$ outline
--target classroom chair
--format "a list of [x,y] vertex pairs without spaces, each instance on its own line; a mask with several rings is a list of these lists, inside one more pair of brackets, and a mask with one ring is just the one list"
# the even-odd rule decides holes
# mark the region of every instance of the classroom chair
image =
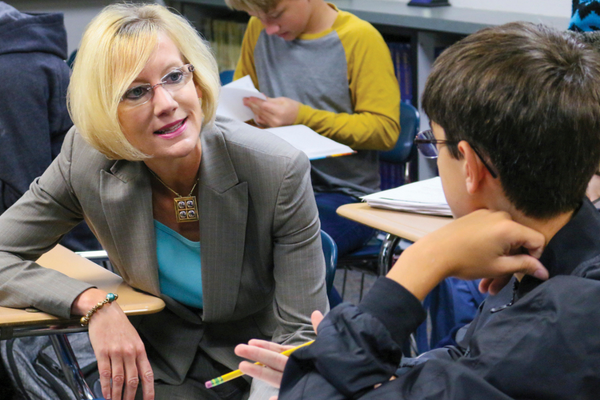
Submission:
[[233,81],[234,72],[236,72],[233,70],[225,70],[221,72],[220,73],[220,78],[221,84],[222,86],[227,84]]
[[323,253],[324,253],[326,272],[326,285],[328,298],[330,302],[330,305],[334,306],[335,301],[332,302],[332,291],[333,285],[336,269],[338,254],[337,253],[337,246],[333,239],[325,232],[321,230],[321,238]]
[[75,252],[80,256],[89,260],[105,268],[111,272],[116,273],[111,263],[105,250],[97,250],[93,251],[87,251]]
[[[400,108],[400,122],[401,132],[394,148],[390,151],[380,152],[380,173],[383,190],[402,185],[411,181],[410,164],[416,157],[416,149],[413,142],[420,127],[420,118],[418,110],[410,104],[401,101]],[[341,257],[338,261],[338,268],[345,269],[342,291],[342,299],[344,295],[347,275],[347,270],[355,270],[361,272],[361,281],[359,298],[362,298],[365,274],[380,276],[386,275],[389,266],[380,261],[380,256],[394,251],[401,241],[391,235],[387,235],[383,240],[376,238],[360,249],[348,255]]]
[[405,102],[401,102],[400,107],[400,123],[401,131],[395,146],[392,150],[379,152],[381,183],[381,190],[384,190],[400,186],[405,183],[409,183],[416,179],[411,168],[411,163],[416,159],[417,153],[413,141],[420,128],[420,116],[418,110],[410,104]]

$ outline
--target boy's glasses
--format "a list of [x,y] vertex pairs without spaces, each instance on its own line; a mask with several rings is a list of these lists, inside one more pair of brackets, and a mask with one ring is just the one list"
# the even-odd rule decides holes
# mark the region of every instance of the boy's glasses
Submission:
[[172,95],[183,87],[189,82],[193,75],[194,67],[192,64],[186,64],[181,67],[173,69],[162,78],[160,82],[154,85],[149,84],[145,84],[133,87],[127,90],[121,98],[121,102],[126,106],[132,108],[142,105],[148,102],[153,98],[155,89],[157,86],[161,86]]
[[[435,138],[431,129],[430,129],[419,132],[415,137],[414,142],[416,144],[418,149],[424,157],[432,159],[437,159],[439,155],[439,151],[436,145],[441,144],[457,145],[460,141],[444,140],[439,140]],[[471,147],[480,159],[493,178],[497,178],[497,174],[485,160],[478,151],[477,148],[471,145]]]

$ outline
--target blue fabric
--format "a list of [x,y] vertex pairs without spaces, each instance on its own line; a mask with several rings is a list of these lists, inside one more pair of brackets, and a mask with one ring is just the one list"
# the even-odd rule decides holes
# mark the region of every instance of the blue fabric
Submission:
[[[67,38],[61,13],[27,15],[0,1],[0,86],[2,104],[0,108],[0,214],[17,201],[28,189],[32,181],[43,173],[60,151],[65,134],[73,126],[66,107],[66,93],[69,82],[70,70],[63,60],[67,57]],[[102,248],[85,224],[81,224],[63,238],[61,243],[73,251],[95,250]]]
[[159,222],[155,220],[154,224],[156,237],[157,256],[159,268],[159,280],[161,293],[165,294],[174,299],[188,306],[199,308],[203,308],[200,243],[191,241]]
[[329,192],[320,192],[315,194],[321,225],[321,229],[331,236],[337,245],[339,258],[363,246],[374,235],[374,229],[368,227],[340,216],[336,212],[337,208],[342,205],[357,202],[356,198],[341,193]]
[[600,29],[600,0],[573,0],[572,7],[572,16],[570,21],[569,28],[571,30],[580,32],[595,31]]
[[428,338],[427,323],[422,324],[418,329],[415,336],[419,353],[422,353],[431,349],[448,345],[455,345],[453,337],[457,330],[472,321],[480,305],[485,300],[486,295],[479,292],[478,287],[480,280],[468,281],[455,278],[447,278],[431,291],[423,303],[423,307],[427,310],[431,320],[431,333]]
[[234,72],[236,71],[232,70],[227,70],[220,72],[220,77],[221,85],[225,85],[232,82],[233,80]]

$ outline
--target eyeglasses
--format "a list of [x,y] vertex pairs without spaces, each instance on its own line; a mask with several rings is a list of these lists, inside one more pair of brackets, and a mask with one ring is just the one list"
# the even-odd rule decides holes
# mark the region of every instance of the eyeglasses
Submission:
[[155,89],[156,87],[161,86],[172,95],[183,87],[189,82],[193,75],[194,67],[192,64],[186,64],[181,67],[173,69],[162,78],[160,82],[154,85],[146,84],[136,86],[127,90],[121,98],[121,103],[126,106],[132,108],[142,105],[148,102],[153,98]]
[[[435,138],[431,129],[419,132],[415,137],[414,142],[417,146],[418,149],[424,157],[432,159],[437,159],[439,155],[439,151],[436,145],[441,144],[457,145],[460,141],[446,140],[439,140]],[[485,160],[477,149],[477,148],[471,145],[471,147],[480,159],[493,178],[498,178],[497,174]]]

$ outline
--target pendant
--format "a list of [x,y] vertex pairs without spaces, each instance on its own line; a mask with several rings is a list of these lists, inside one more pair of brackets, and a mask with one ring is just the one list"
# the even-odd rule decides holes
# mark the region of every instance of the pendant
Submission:
[[176,219],[178,223],[189,222],[194,222],[199,220],[196,196],[190,196],[188,197],[178,197],[174,198],[174,205],[175,209]]

